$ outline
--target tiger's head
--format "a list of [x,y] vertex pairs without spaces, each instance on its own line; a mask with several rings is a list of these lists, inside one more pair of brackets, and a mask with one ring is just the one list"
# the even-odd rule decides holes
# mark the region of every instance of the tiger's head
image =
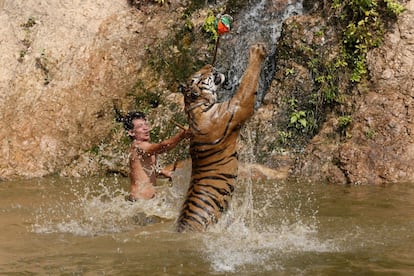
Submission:
[[186,85],[180,87],[180,91],[184,94],[185,104],[185,108],[187,112],[188,112],[198,107],[202,107],[203,109],[207,109],[216,103],[217,99],[217,91],[225,81],[225,77],[224,74],[220,73],[211,65],[206,65],[191,76],[189,80]]

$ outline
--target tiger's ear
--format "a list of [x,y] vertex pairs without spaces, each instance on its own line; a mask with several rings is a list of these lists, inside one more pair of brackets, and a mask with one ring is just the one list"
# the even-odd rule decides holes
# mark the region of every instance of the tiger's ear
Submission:
[[178,92],[183,93],[181,94],[185,95],[188,89],[187,85],[185,84],[180,84],[178,87]]

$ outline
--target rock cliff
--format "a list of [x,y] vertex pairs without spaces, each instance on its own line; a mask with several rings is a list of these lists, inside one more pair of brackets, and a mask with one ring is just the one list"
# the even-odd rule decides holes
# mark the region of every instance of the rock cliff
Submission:
[[367,58],[370,79],[369,83],[354,88],[350,102],[352,106],[352,122],[346,131],[345,138],[341,139],[338,134],[339,124],[338,119],[334,117],[328,117],[321,130],[310,142],[301,162],[300,176],[316,180],[325,179],[330,182],[346,184],[380,184],[414,180],[414,123],[413,119],[414,111],[414,33],[412,27],[414,23],[414,1],[409,1],[405,6],[407,10],[399,16],[398,20],[385,36],[384,43],[379,47],[369,52]]
[[[24,1],[0,0],[0,91],[0,121],[2,125],[0,129],[0,177],[4,178],[41,176],[57,172],[86,151],[96,145],[114,129],[112,99],[125,99],[138,78],[151,79],[145,66],[148,49],[168,35],[171,26],[181,14],[179,5],[149,7],[145,13],[130,6],[125,0],[105,1],[76,1],[30,0]],[[151,9],[159,9],[161,13],[153,13]]]
[[[161,103],[148,113],[159,127],[160,120],[168,121],[174,114],[181,114],[181,98],[164,79],[157,76],[151,64],[154,55],[178,55],[180,51],[173,44],[166,48],[164,53],[156,51],[167,38],[177,32],[176,23],[181,22],[195,33],[201,33],[201,25],[207,14],[207,7],[190,18],[183,18],[185,3],[176,0],[164,5],[146,5],[141,9],[131,6],[124,0],[84,2],[78,1],[28,0],[24,1],[0,0],[0,91],[0,123],[0,178],[33,177],[56,173],[69,176],[80,176],[106,172],[126,172],[126,144],[122,141],[124,133],[114,121],[113,105],[114,99],[124,110],[137,108],[137,91],[158,90]],[[283,34],[279,42],[275,61],[277,70],[263,103],[246,129],[252,132],[257,161],[285,173],[289,170],[291,176],[344,184],[355,183],[372,184],[414,180],[413,111],[414,17],[414,0],[404,3],[407,9],[389,29],[381,46],[368,53],[369,81],[352,88],[341,112],[351,115],[353,121],[344,129],[338,118],[338,110],[314,110],[315,122],[308,121],[305,128],[314,130],[316,134],[297,138],[286,147],[280,146],[292,137],[282,126],[296,127],[290,122],[292,113],[299,119],[295,123],[301,124],[300,99],[312,100],[312,91],[319,88],[312,78],[313,54],[317,52],[323,65],[330,62],[339,51],[335,30],[328,27],[326,17],[321,12],[324,0],[307,5],[315,12],[289,18],[285,23]],[[199,51],[196,56],[205,57],[208,52],[206,40],[196,44],[186,35],[180,42]],[[163,70],[172,64],[161,62],[157,69]],[[340,80],[347,76],[337,75]]]

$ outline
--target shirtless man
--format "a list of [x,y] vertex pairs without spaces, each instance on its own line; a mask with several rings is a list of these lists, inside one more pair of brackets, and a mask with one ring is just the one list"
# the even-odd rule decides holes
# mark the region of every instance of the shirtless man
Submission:
[[133,141],[130,150],[130,189],[130,193],[128,200],[134,201],[138,199],[150,199],[154,197],[156,192],[153,185],[155,184],[157,175],[162,175],[169,178],[171,177],[171,172],[164,170],[158,170],[156,158],[156,154],[163,153],[174,148],[182,139],[190,137],[192,133],[188,130],[181,130],[179,133],[172,137],[159,143],[150,143],[150,128],[143,112],[130,112],[123,120],[125,129]]

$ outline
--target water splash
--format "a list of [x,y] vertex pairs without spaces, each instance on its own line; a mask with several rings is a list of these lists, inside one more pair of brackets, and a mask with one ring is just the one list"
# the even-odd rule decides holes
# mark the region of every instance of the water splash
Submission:
[[[282,270],[282,262],[278,263],[277,259],[282,259],[287,254],[293,254],[299,252],[327,252],[338,251],[337,245],[330,240],[321,239],[318,234],[317,206],[316,201],[312,194],[302,192],[300,186],[296,188],[296,193],[286,192],[288,183],[276,182],[254,182],[250,172],[245,172],[247,177],[238,181],[237,193],[234,195],[231,207],[218,223],[209,229],[209,233],[202,239],[205,247],[203,252],[210,263],[213,270],[217,272],[234,272],[243,271],[247,266],[262,267],[265,271]],[[240,154],[240,161],[247,163],[256,163],[253,144],[255,131],[246,127],[241,131],[241,140],[247,144],[246,151]],[[289,183],[289,190],[291,191],[292,183]]]
[[208,240],[203,240],[206,248],[204,253],[209,261],[212,269],[217,272],[234,272],[243,271],[246,266],[265,267],[264,271],[281,270],[284,256],[297,253],[310,252],[335,252],[339,250],[329,241],[321,241],[315,237],[318,231],[311,225],[307,225],[299,222],[292,225],[282,225],[270,232],[258,231],[247,228],[242,224],[233,224],[217,236],[210,236]]
[[268,49],[268,53],[262,73],[257,96],[257,105],[260,105],[267,89],[275,73],[275,63],[276,43],[280,36],[284,20],[291,16],[295,15],[302,14],[303,10],[302,1],[298,0],[280,1],[284,3],[277,3],[277,1],[260,0],[256,0],[244,11],[234,18],[233,30],[225,35],[221,38],[216,67],[223,72],[227,72],[227,83],[226,88],[232,92],[224,92],[220,96],[220,100],[225,100],[231,97],[239,84],[244,71],[247,65],[248,51],[249,47],[253,44],[259,42],[265,43]]
[[[261,183],[264,187],[257,187],[258,183],[253,183],[252,178],[248,176],[244,181],[239,180],[239,191],[244,189],[244,193],[234,196],[231,208],[218,224],[210,228],[209,233],[203,240],[205,247],[204,253],[211,264],[213,270],[219,272],[231,272],[242,271],[244,267],[254,265],[261,265],[267,270],[282,269],[276,260],[289,252],[317,251],[315,252],[336,251],[336,246],[330,241],[318,239],[318,222],[316,218],[317,209],[311,197],[304,195],[299,200],[300,193],[293,195],[284,192],[284,183]],[[283,21],[290,16],[301,14],[303,10],[302,1],[289,0],[277,8],[275,1],[260,0],[253,3],[235,19],[233,31],[224,36],[222,40],[216,66],[219,70],[228,72],[227,79],[229,83],[226,88],[234,93],[238,86],[244,71],[247,65],[248,49],[253,43],[264,42],[267,46],[269,53],[262,71],[256,103],[256,107],[260,105],[267,89],[274,75],[276,67],[276,43],[280,36]],[[254,140],[255,131],[243,129],[241,135],[243,142],[248,144],[244,148],[249,150],[240,154],[240,161],[251,164],[255,163]],[[220,100],[226,100],[232,96],[229,92],[222,94]]]
[[69,192],[57,196],[53,201],[48,194],[49,201],[40,208],[36,210],[34,215],[35,221],[31,227],[31,231],[35,233],[68,233],[80,236],[90,236],[122,232],[131,230],[138,226],[141,226],[166,220],[172,220],[176,218],[178,214],[178,207],[177,198],[181,196],[173,189],[162,187],[158,187],[158,193],[157,197],[151,200],[145,200],[134,202],[125,201],[125,197],[128,193],[124,190],[116,178],[96,180],[99,182],[94,184],[90,179],[80,180],[72,185]]
[[[334,241],[321,238],[318,231],[317,208],[311,196],[305,195],[300,195],[301,199],[293,201],[290,194],[284,195],[284,183],[267,183],[275,186],[264,189],[253,189],[253,202],[246,204],[251,196],[248,188],[240,195],[235,195],[234,201],[231,208],[217,225],[210,228],[208,233],[203,238],[204,247],[203,252],[210,263],[212,269],[217,272],[234,272],[243,271],[247,266],[261,267],[265,270],[282,270],[283,261],[277,262],[289,255],[306,252],[336,252],[340,249]],[[264,185],[264,183],[254,183],[254,185]],[[247,205],[250,209],[246,210]],[[250,185],[247,181],[246,185]]]

